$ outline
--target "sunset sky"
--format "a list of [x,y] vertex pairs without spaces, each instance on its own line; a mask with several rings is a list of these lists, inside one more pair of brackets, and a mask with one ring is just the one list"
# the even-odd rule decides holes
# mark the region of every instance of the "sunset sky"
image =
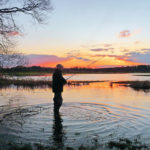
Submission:
[[109,67],[122,66],[146,64],[150,64],[150,18],[149,20],[150,12],[150,0],[128,0],[124,1],[120,0],[52,0],[53,11],[48,14],[44,24],[42,25],[35,24],[35,22],[30,19],[26,17],[19,17],[17,21],[22,28],[22,33],[17,38],[18,41],[16,49],[25,54],[26,54],[29,60],[29,64],[30,66],[34,65],[48,67],[54,67],[58,63],[62,63],[66,67]]

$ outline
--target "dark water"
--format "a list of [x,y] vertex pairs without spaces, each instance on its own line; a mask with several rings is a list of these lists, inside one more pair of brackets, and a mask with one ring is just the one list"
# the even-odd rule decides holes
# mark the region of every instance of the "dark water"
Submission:
[[120,138],[128,138],[132,140],[136,138],[145,143],[149,146],[150,144],[150,92],[136,91],[130,88],[117,85],[111,87],[109,82],[104,82],[100,83],[92,83],[88,85],[76,86],[66,86],[63,93],[64,102],[59,115],[55,115],[53,112],[53,94],[50,88],[38,89],[30,90],[32,89],[18,89],[14,87],[0,90],[0,141],[8,141],[28,143],[40,143],[44,145],[52,145],[56,144],[77,147],[82,144],[90,145],[97,141],[103,146],[108,142],[112,140],[117,140]]

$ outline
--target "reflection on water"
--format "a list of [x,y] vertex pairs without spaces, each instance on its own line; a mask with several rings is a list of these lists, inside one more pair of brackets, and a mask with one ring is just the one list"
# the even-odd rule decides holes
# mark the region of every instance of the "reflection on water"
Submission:
[[58,114],[53,114],[53,104],[48,104],[38,105],[25,107],[19,110],[17,108],[10,114],[4,117],[0,125],[0,140],[20,142],[27,142],[40,143],[45,145],[49,145],[53,144],[57,147],[61,147],[65,145],[69,145],[75,147],[83,144],[87,145],[91,145],[94,140],[97,140],[100,144],[104,144],[111,140],[116,140],[120,138],[126,138],[133,139],[141,136],[142,142],[149,144],[150,134],[149,125],[150,127],[150,117],[149,119],[150,112],[143,109],[127,107],[123,106],[119,107],[116,105],[112,105],[89,103],[65,103],[61,110],[62,115]]
[[[75,74],[72,78],[72,74],[66,74],[63,76],[67,79],[69,77],[71,77],[70,79],[73,80],[100,80],[117,81],[122,81],[133,80],[131,81],[136,80],[150,80],[150,73],[121,73],[123,74],[115,73],[111,74],[112,73],[108,74]],[[49,75],[41,76],[28,76],[18,77],[14,77],[12,78],[19,79],[32,79],[30,78],[37,80],[52,80],[52,76],[50,73]],[[147,76],[143,76],[144,75],[148,75]],[[141,75],[142,75],[142,76],[138,76]]]
[[64,134],[63,127],[62,123],[63,121],[59,112],[57,113],[58,112],[54,112],[53,128],[53,140],[55,145],[56,143],[58,147],[63,147],[64,145]]
[[104,144],[111,140],[117,139],[124,137],[132,139],[141,135],[141,139],[146,143],[149,144],[150,134],[149,125],[150,127],[150,99],[149,101],[150,94],[142,91],[136,91],[128,87],[120,86],[116,84],[111,85],[110,82],[100,82],[98,83],[90,83],[89,85],[75,86],[65,86],[63,94],[64,103],[60,110],[60,114],[53,114],[53,94],[50,88],[37,89],[18,89],[14,87],[4,89],[0,89],[0,141],[8,141],[23,142],[27,143],[31,142],[36,143],[40,143],[46,145],[50,145],[55,144],[56,146],[60,146],[70,145],[75,147],[84,144],[91,144],[96,139],[99,143]]

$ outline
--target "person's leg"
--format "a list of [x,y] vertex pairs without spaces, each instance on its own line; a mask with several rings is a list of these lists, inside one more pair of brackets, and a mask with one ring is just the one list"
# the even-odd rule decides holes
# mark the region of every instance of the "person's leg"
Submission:
[[55,112],[59,112],[60,107],[61,107],[63,99],[62,100],[61,92],[59,93],[55,93],[54,98],[54,110]]

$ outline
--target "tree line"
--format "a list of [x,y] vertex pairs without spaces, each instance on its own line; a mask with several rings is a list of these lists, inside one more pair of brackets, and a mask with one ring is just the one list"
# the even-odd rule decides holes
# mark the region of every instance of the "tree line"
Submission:
[[[123,67],[107,68],[77,68],[79,67],[73,68],[64,68],[64,73],[139,73],[141,72],[146,73],[150,73],[150,65],[141,65],[137,66],[127,66]],[[50,73],[54,72],[55,68],[49,67],[45,67],[35,66],[29,67],[17,66],[19,67],[7,68],[0,68],[1,72],[13,73],[14,72],[37,72],[41,73],[45,72],[46,73]]]

